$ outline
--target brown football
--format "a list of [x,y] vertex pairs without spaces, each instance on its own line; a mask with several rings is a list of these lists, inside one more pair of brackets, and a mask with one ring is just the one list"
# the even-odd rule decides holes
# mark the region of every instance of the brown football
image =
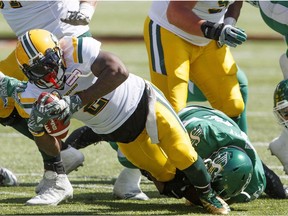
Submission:
[[[64,120],[54,119],[50,119],[44,126],[45,129],[48,134],[59,139],[63,139],[67,136],[69,131],[70,121],[69,121],[65,124],[64,125]],[[45,104],[47,104],[59,99],[59,97],[57,95],[46,92],[42,92],[38,98],[38,104],[45,95],[49,94],[49,98],[46,100]]]

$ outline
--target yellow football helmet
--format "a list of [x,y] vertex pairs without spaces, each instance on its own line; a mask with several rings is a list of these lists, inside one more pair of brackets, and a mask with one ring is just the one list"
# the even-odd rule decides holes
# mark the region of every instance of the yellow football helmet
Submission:
[[20,36],[17,42],[15,53],[17,61],[20,67],[29,80],[31,82],[43,89],[48,88],[60,88],[63,84],[65,68],[64,63],[62,57],[63,57],[62,52],[59,46],[58,40],[51,32],[41,29],[33,29]]

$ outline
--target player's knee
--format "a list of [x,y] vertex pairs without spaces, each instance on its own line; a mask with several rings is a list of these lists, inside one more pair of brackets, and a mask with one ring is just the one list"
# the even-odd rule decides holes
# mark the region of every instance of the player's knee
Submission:
[[238,100],[233,100],[226,102],[223,106],[221,111],[225,113],[228,116],[234,118],[232,117],[236,117],[240,116],[243,111],[244,111],[245,105],[243,100],[237,99]]

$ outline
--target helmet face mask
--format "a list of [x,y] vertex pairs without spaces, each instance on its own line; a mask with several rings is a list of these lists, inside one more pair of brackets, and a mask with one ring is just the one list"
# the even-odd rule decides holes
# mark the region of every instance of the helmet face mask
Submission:
[[62,51],[58,45],[58,41],[54,35],[49,32],[45,30],[40,29],[36,29],[28,32],[19,38],[16,50],[16,57],[20,67],[31,83],[33,83],[40,88],[44,89],[51,88],[61,88],[64,83],[64,75],[65,69],[63,59]]
[[274,103],[273,112],[279,124],[282,125],[286,128],[288,128],[288,80],[282,80],[277,86],[274,92]]
[[253,166],[251,161],[247,154],[243,151],[237,147],[233,146],[229,146],[220,148],[217,152],[215,152],[205,161],[207,169],[210,174],[212,179],[211,184],[212,187],[219,196],[225,200],[227,200],[232,197],[236,196],[245,190],[251,179],[253,170]]

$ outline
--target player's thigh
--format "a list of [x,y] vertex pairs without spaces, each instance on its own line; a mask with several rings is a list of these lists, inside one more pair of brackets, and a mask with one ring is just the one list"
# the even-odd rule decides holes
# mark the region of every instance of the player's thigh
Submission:
[[159,181],[168,181],[173,179],[176,172],[176,168],[170,163],[166,155],[157,144],[152,144],[146,130],[145,130],[137,137],[137,139],[132,142],[128,143],[121,143],[117,142],[119,148],[129,161],[139,168],[147,171],[154,177]]
[[191,65],[190,77],[193,82],[199,87],[210,103],[213,108],[220,110],[227,114],[228,116],[233,117],[237,116],[242,113],[244,109],[244,105],[237,76],[237,66],[231,53],[228,47],[223,47],[219,49],[214,41],[213,41],[205,48],[205,52]]
[[159,97],[157,103],[155,104],[156,110],[157,121],[157,125],[159,140],[159,144],[158,144],[168,157],[170,161],[174,164],[174,166],[180,170],[184,170],[193,164],[197,159],[197,154],[195,150],[191,144],[190,139],[186,130],[180,119],[178,118],[177,114],[173,111],[171,107],[166,104],[165,100],[160,100]]
[[148,54],[149,62],[150,74],[152,83],[158,87],[162,91],[173,107],[177,111],[178,111],[186,106],[188,81],[189,77],[190,61],[189,63],[190,58],[187,46],[192,45],[176,35],[159,26],[152,21],[148,17],[145,22],[144,31],[144,38]]
[[[27,80],[26,76],[24,74],[20,69],[16,60],[15,55],[15,51],[14,51],[5,59],[0,61],[0,71],[4,74],[8,76],[13,77],[20,80]],[[5,102],[2,100],[0,100],[0,118],[5,118],[9,116],[12,112],[14,108],[14,100],[11,98],[7,98]]]
[[0,61],[0,71],[4,74],[22,81],[23,80],[27,80],[27,78],[22,71],[18,65],[15,55],[15,50],[12,52],[11,52],[9,56],[5,59]]

